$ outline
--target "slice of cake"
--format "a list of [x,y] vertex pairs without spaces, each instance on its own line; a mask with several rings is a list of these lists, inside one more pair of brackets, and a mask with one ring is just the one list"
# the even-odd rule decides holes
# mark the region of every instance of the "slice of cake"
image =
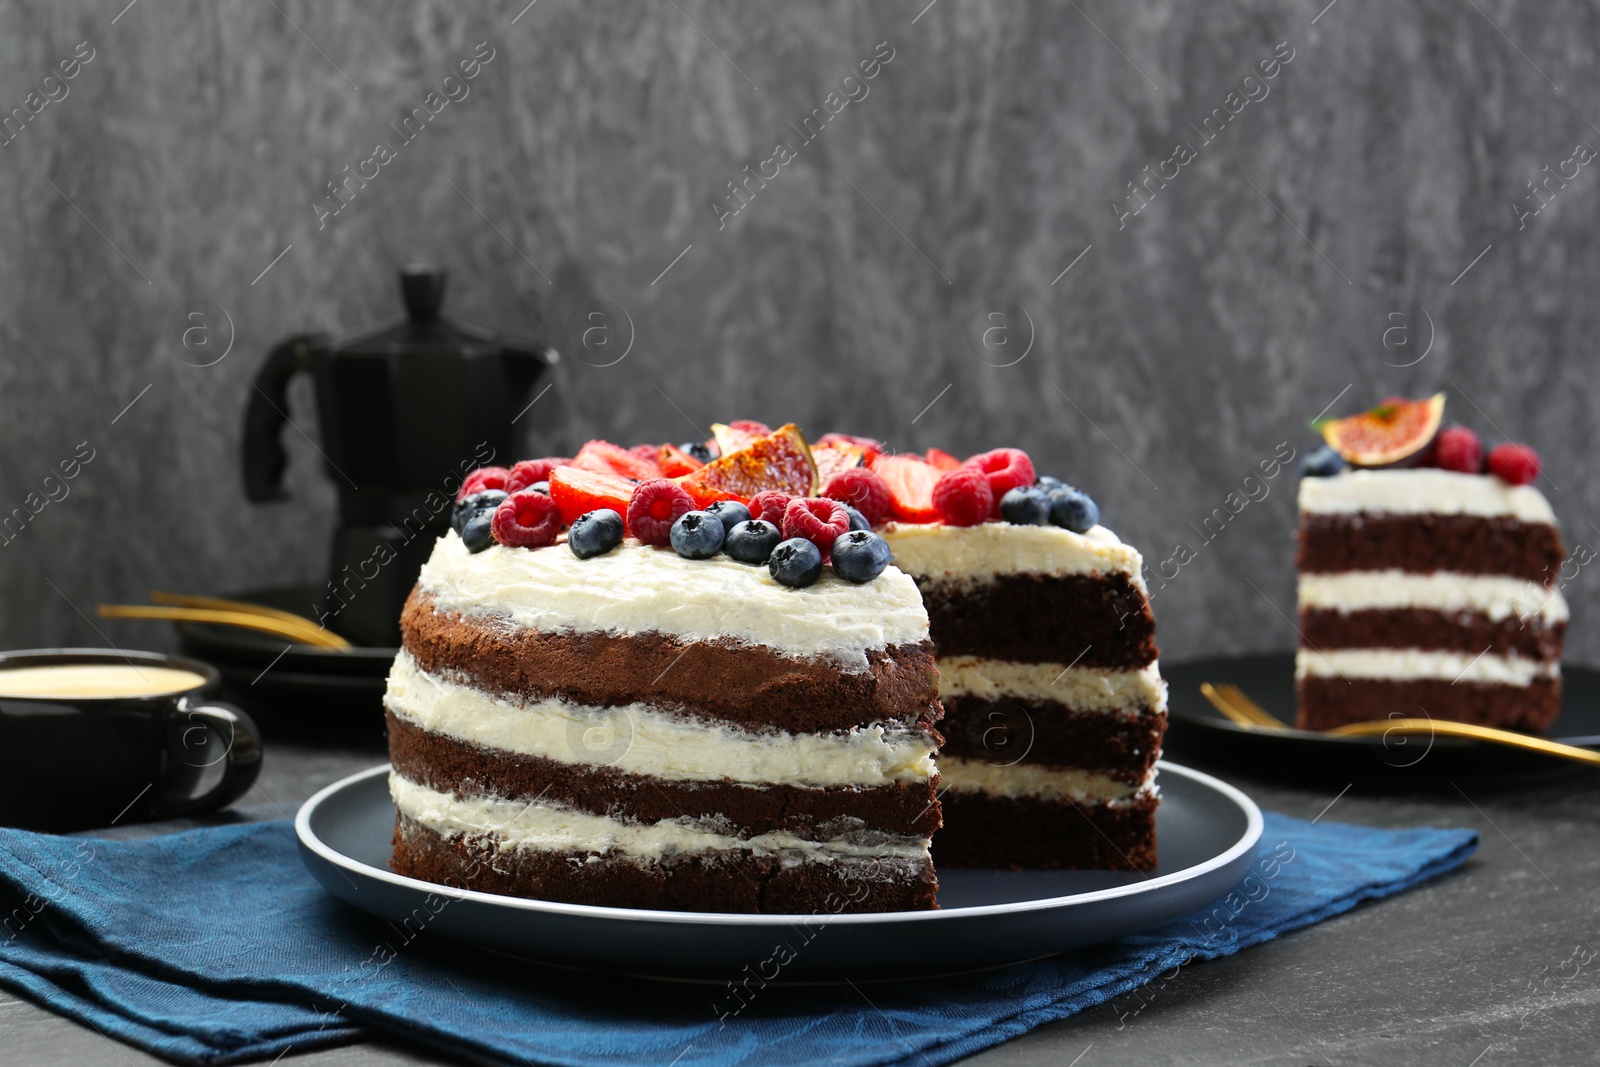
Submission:
[[1017,449],[999,449],[960,463],[946,454],[878,457],[871,466],[890,488],[892,520],[884,530],[897,566],[914,577],[928,610],[940,675],[944,744],[939,753],[944,824],[934,841],[934,860],[943,867],[1150,869],[1156,864],[1155,818],[1158,800],[1154,771],[1166,725],[1166,689],[1158,670],[1153,621],[1138,552],[1098,523],[1098,510],[1088,496],[1052,478],[1036,479],[1030,459]]
[[[403,649],[393,666],[386,698],[397,822],[392,865],[397,872],[434,882],[539,899],[648,909],[794,913],[928,909],[937,906],[929,839],[940,823],[935,763],[939,707],[926,612],[913,579],[890,565],[881,537],[852,532],[842,505],[801,496],[780,524],[762,521],[715,483],[725,472],[714,468],[693,482],[651,477],[660,467],[640,466],[637,484],[616,472],[551,460],[532,470],[478,472],[464,488],[454,530],[439,541],[402,615]],[[742,477],[775,461],[760,439],[736,456]],[[629,452],[593,449],[616,467],[627,467]]]
[[[1536,487],[1538,456],[1524,445],[1500,445],[1485,459],[1476,434],[1462,426],[1439,432],[1403,430],[1418,404],[1442,407],[1442,397],[1420,402],[1390,400],[1372,411],[1323,428],[1331,444],[1308,457],[1299,492],[1298,594],[1301,640],[1296,660],[1297,726],[1318,731],[1348,723],[1401,717],[1442,719],[1531,731],[1543,730],[1560,713],[1560,656],[1568,612],[1558,585],[1565,552],[1551,507]],[[1387,432],[1400,437],[1385,460],[1412,458],[1431,465],[1397,469],[1350,469],[1346,459],[1370,460],[1369,448]]]

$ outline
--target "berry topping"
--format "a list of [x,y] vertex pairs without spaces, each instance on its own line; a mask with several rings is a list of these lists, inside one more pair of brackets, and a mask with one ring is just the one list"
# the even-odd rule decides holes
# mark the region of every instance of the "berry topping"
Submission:
[[[850,465],[862,464],[870,466],[876,459],[887,451],[885,444],[877,439],[862,436],[834,433],[829,433],[822,436],[816,443],[814,448],[837,450],[840,455],[859,457]],[[819,468],[822,462],[819,457]]]
[[484,490],[462,499],[455,504],[451,517],[451,527],[460,536],[466,523],[480,512],[493,511],[508,494],[502,490]]
[[961,460],[955,456],[943,450],[935,448],[929,448],[925,455],[926,461],[941,471],[953,470],[963,465]]
[[891,558],[891,551],[886,539],[869,531],[851,531],[838,538],[833,545],[831,564],[835,572],[841,577],[853,583],[860,584],[874,579],[886,568]]
[[704,510],[708,513],[714,515],[721,521],[725,531],[730,530],[736,525],[752,518],[752,513],[746,505],[732,500],[716,501]]
[[1477,474],[1483,470],[1484,454],[1481,440],[1476,432],[1464,426],[1453,426],[1441,431],[1436,438],[1433,457],[1435,465],[1443,469],[1463,473]]
[[615,474],[603,474],[572,466],[560,466],[550,475],[550,494],[560,508],[563,520],[570,524],[583,514],[598,509],[607,508],[626,515],[634,487],[633,483]]
[[994,508],[990,477],[980,467],[965,466],[940,475],[932,491],[932,502],[940,520],[949,526],[976,526],[987,520]]
[[1524,485],[1534,483],[1540,475],[1541,461],[1539,454],[1532,448],[1526,445],[1506,442],[1498,445],[1488,454],[1487,470],[1512,485]]
[[508,495],[495,510],[492,521],[493,537],[502,544],[514,547],[535,548],[553,544],[562,524],[559,509],[549,496],[531,491],[524,491]]
[[864,516],[872,526],[880,525],[890,518],[892,510],[889,488],[881,476],[867,468],[857,467],[844,470],[832,476],[823,488],[821,495],[852,506]]
[[781,526],[784,513],[793,495],[775,490],[768,490],[756,494],[750,498],[748,507],[752,517],[762,519],[776,526]]
[[871,530],[872,526],[861,512],[847,504],[843,505],[850,522],[850,530]]
[[715,556],[722,548],[726,534],[725,528],[718,517],[706,511],[689,511],[674,522],[670,531],[671,545],[680,557],[692,560],[704,560]]
[[1341,472],[1347,465],[1343,457],[1327,445],[1323,445],[1306,454],[1302,459],[1300,469],[1302,477],[1331,477]]
[[768,561],[769,574],[778,582],[786,586],[797,588],[805,587],[815,583],[820,576],[823,564],[822,555],[818,548],[808,540],[796,537],[783,541],[774,548]]
[[473,514],[465,523],[460,533],[461,540],[470,553],[476,554],[485,550],[495,544],[495,540],[492,527],[496,509],[486,508]]
[[607,508],[591,511],[578,517],[572,524],[568,533],[568,546],[578,559],[585,559],[604,554],[621,544],[625,531],[622,516],[615,510]]
[[570,465],[600,473],[610,473],[636,481],[641,481],[660,478],[663,474],[652,457],[642,457],[629,450],[602,440],[591,440],[582,446]]
[[507,487],[509,472],[506,468],[495,466],[489,466],[476,469],[468,474],[457,494],[457,501],[479,492],[491,489],[505,491],[509,491]]
[[[676,477],[690,473],[704,465],[707,459],[698,458],[681,448],[670,444],[661,446],[655,451],[654,460],[665,477]],[[703,446],[693,446],[703,450]]]
[[731,451],[724,446],[721,457],[678,479],[701,507],[719,499],[747,500],[765,490],[779,490],[795,496],[810,496],[816,484],[816,468],[805,438],[794,424],[787,424],[776,431],[750,439],[744,447]]
[[547,482],[557,466],[570,465],[571,460],[564,458],[548,458],[520,461],[510,469],[506,487],[507,493],[514,493],[531,487],[540,482]]
[[1035,486],[1020,486],[1007,491],[1002,498],[1000,508],[1001,517],[1008,523],[1020,525],[1048,525],[1051,505],[1046,491]]
[[732,558],[740,562],[750,564],[765,564],[782,539],[780,529],[771,522],[754,519],[736,524],[728,533],[724,545],[724,551]]
[[1341,419],[1315,421],[1312,427],[1321,433],[1326,443],[1353,466],[1369,468],[1404,467],[1415,466],[1425,459],[1441,424],[1446,395],[1439,393],[1427,399],[1414,401],[1401,397],[1389,397],[1369,411]]
[[713,440],[719,456],[727,456],[747,447],[757,439],[773,432],[766,424],[753,420],[735,420],[728,425],[712,423]]
[[1051,523],[1077,533],[1086,533],[1099,522],[1099,509],[1093,500],[1086,494],[1070,485],[1049,493]]
[[938,468],[916,456],[888,455],[880,457],[871,467],[884,480],[889,489],[893,517],[901,521],[913,523],[931,523],[939,518],[932,501],[933,488],[940,475]]
[[835,442],[828,444],[813,444],[810,449],[812,458],[817,470],[817,485],[824,486],[836,475],[845,470],[867,466],[867,453],[859,446]]
[[694,499],[678,484],[668,479],[655,479],[638,484],[634,489],[627,507],[627,525],[629,532],[645,544],[663,546],[670,544],[672,524],[685,514],[694,509]]
[[700,442],[686,442],[676,447],[702,465],[712,460],[716,455],[706,443]]
[[648,462],[654,463],[659,450],[659,446],[644,444],[629,447],[627,451],[635,457]]
[[1025,452],[1012,448],[1001,448],[973,456],[965,461],[964,466],[973,467],[981,471],[987,476],[992,497],[994,511],[991,517],[998,517],[998,504],[1007,491],[1020,486],[1032,486],[1035,481],[1035,472],[1032,462]]
[[1041,475],[1037,478],[1036,487],[1048,492],[1052,490],[1065,487],[1066,483],[1057,478],[1047,475]]
[[824,557],[828,554],[835,539],[849,530],[849,518],[842,504],[834,500],[823,498],[801,498],[790,501],[784,513],[781,528],[785,539],[802,538],[813,544]]

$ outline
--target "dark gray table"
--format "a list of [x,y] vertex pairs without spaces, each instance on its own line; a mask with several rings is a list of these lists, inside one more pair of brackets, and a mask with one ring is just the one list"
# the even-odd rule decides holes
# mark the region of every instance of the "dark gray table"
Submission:
[[[1600,947],[1600,775],[1582,769],[1508,789],[1469,783],[1395,796],[1359,784],[1340,795],[1337,784],[1296,789],[1230,775],[1266,808],[1297,815],[1392,826],[1447,825],[1477,828],[1484,846],[1464,872],[1227,959],[1188,966],[1137,995],[1043,1028],[969,1060],[974,1064],[1103,1067],[1115,1064],[1415,1064],[1492,1067],[1510,1063],[1591,1065],[1600,1060],[1600,958],[1578,965]],[[9,995],[0,993],[0,1064],[146,1065],[162,1062]],[[240,805],[253,818],[291,817],[301,801],[327,782],[383,760],[381,747],[347,742],[331,746],[279,740],[271,743],[259,785]],[[283,1064],[362,1065],[452,1062],[405,1042],[375,1041],[282,1057]]]

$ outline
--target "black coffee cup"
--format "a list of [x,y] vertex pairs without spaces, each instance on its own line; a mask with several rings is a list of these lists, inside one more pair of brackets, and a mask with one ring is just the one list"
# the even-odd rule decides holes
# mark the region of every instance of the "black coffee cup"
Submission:
[[[221,808],[239,798],[256,781],[261,759],[261,739],[255,724],[242,709],[206,698],[220,683],[218,671],[200,661],[150,652],[126,652],[104,649],[49,649],[0,653],[0,825],[60,832],[200,813]],[[199,676],[196,683],[174,691],[127,695],[4,695],[6,670],[70,666],[166,668]]]

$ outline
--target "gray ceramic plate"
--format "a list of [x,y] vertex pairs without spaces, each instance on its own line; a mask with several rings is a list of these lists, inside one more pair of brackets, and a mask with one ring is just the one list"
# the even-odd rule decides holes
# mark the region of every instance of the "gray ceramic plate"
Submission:
[[387,766],[377,767],[330,785],[305,802],[295,820],[301,855],[312,874],[331,894],[362,910],[397,923],[420,914],[438,934],[548,964],[667,978],[729,981],[788,946],[780,980],[809,982],[938,975],[1003,966],[1118,938],[1187,914],[1234,888],[1254,860],[1263,825],[1260,810],[1243,792],[1205,774],[1163,761],[1159,766],[1158,862],[1155,872],[940,870],[940,911],[842,915],[754,915],[633,910],[541,901],[452,889],[394,874],[388,868],[395,813],[387,791]]

